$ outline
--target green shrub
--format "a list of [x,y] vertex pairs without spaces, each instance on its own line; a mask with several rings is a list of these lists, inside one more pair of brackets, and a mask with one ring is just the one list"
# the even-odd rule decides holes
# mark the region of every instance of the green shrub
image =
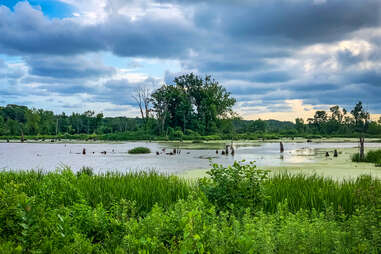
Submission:
[[352,155],[352,162],[361,162],[376,163],[376,164],[381,161],[381,149],[377,149],[379,150],[371,150],[366,153],[364,157],[361,161],[359,153],[356,153]]
[[377,150],[372,150],[367,152],[366,156],[366,160],[367,162],[376,163],[380,161],[381,161],[381,149]]
[[128,151],[129,154],[146,154],[151,153],[150,149],[145,147],[136,147]]
[[153,172],[125,173],[111,173],[91,176],[85,173],[77,176],[67,169],[49,173],[30,171],[0,171],[0,253],[291,253],[381,253],[381,233],[379,208],[381,204],[381,180],[364,175],[354,180],[338,181],[321,177],[284,174],[267,177],[267,172],[258,172],[254,165],[236,162],[231,167],[213,166],[210,179],[200,180],[200,187],[204,192],[199,191],[196,185],[179,177],[164,175]]
[[84,174],[90,176],[91,176],[95,173],[93,173],[93,169],[90,167],[83,167],[77,172],[77,176],[83,175]]
[[207,198],[221,210],[239,208],[237,209],[254,208],[264,200],[264,195],[262,183],[268,176],[268,171],[257,169],[253,162],[244,165],[244,161],[239,162],[235,161],[232,166],[224,167],[223,165],[213,164],[211,170],[206,173],[211,177],[209,178],[201,178],[199,184],[201,190],[206,194]]

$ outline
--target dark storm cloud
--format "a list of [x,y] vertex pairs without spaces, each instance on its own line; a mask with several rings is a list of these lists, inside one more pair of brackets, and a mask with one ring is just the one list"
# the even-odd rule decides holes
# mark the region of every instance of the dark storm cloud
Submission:
[[31,57],[27,57],[26,62],[30,69],[30,74],[35,76],[48,77],[63,79],[72,79],[91,78],[95,78],[105,76],[109,76],[115,73],[115,69],[111,67],[106,66],[100,61],[95,60],[90,58],[80,57],[38,57],[35,56]]
[[173,57],[184,54],[186,48],[193,44],[192,39],[197,38],[197,32],[183,22],[178,22],[163,18],[153,17],[148,17],[144,19],[132,22],[128,17],[120,16],[116,15],[109,18],[106,22],[95,25],[82,25],[69,19],[49,19],[42,14],[39,10],[32,8],[27,2],[21,2],[16,5],[13,12],[4,6],[0,6],[0,47],[0,52],[11,54],[45,54],[68,55],[105,50],[109,50],[118,55],[123,56]]
[[95,89],[92,88],[87,86],[81,85],[57,84],[59,85],[52,84],[48,84],[50,85],[42,85],[37,88],[40,89],[44,91],[45,92],[58,94],[64,96],[69,96],[77,94],[90,94],[94,93]]
[[253,76],[251,80],[254,81],[258,82],[269,83],[286,82],[291,80],[292,78],[291,74],[287,72],[281,71],[271,71],[267,72],[260,73],[253,75]]
[[[40,10],[35,9],[25,2],[18,3],[14,8],[14,12],[4,6],[0,6],[0,44],[5,52],[11,53],[75,54],[104,50],[110,50],[120,56],[174,57],[182,56],[188,48],[213,48],[213,44],[207,43],[214,40],[208,37],[213,36],[217,39],[228,37],[225,42],[232,43],[231,46],[240,41],[251,44],[277,44],[289,41],[294,44],[324,42],[337,40],[348,34],[361,28],[374,27],[379,24],[381,2],[377,0],[332,0],[322,4],[313,4],[313,1],[277,1],[267,0],[242,3],[236,2],[223,2],[213,1],[209,3],[195,4],[193,20],[187,20],[194,23],[190,26],[186,21],[146,15],[143,19],[132,21],[128,18],[115,13],[103,23],[95,25],[82,25],[69,19],[49,19],[42,14]],[[229,44],[224,46],[229,49]]]
[[356,83],[368,84],[374,86],[375,86],[381,89],[381,71],[377,70],[369,70],[367,71],[360,71],[360,72],[348,75],[350,79],[351,80]]
[[[167,59],[178,59],[184,70],[194,70],[202,75],[211,74],[231,91],[242,102],[253,100],[260,100],[262,105],[268,104],[268,109],[276,110],[279,104],[286,99],[302,99],[311,104],[339,104],[348,105],[359,99],[373,103],[371,107],[381,109],[379,101],[381,74],[373,67],[363,71],[355,67],[365,61],[381,62],[380,47],[374,46],[369,53],[355,53],[349,49],[344,49],[332,55],[328,53],[322,56],[307,56],[319,66],[332,57],[337,61],[341,69],[334,73],[327,68],[305,76],[301,67],[290,67],[284,59],[296,60],[299,49],[318,43],[328,46],[341,40],[355,38],[354,33],[380,27],[381,0],[329,0],[325,1],[299,0],[271,0],[235,1],[221,0],[201,1],[161,0],[157,2],[177,4],[185,13],[184,17],[159,15],[145,15],[133,21],[128,17],[113,12],[102,22],[95,24],[83,24],[71,19],[51,19],[25,2],[17,4],[12,10],[0,5],[0,53],[22,56],[29,70],[29,77],[21,70],[0,72],[3,78],[7,75],[9,83],[17,83],[16,79],[23,78],[21,84],[39,83],[38,91],[45,94],[53,93],[65,96],[72,94],[88,94],[93,102],[107,102],[123,105],[136,105],[131,95],[137,86],[157,86],[156,81],[149,79],[137,84],[124,79],[112,79],[103,84],[97,83],[100,78],[109,77],[115,73],[116,69],[105,66],[101,61],[94,61],[89,57],[90,53],[107,51],[119,56]],[[364,39],[375,46],[381,41],[379,35],[375,34]],[[164,79],[169,84],[178,73],[166,72]],[[0,70],[7,64],[0,60]],[[123,5],[125,1],[113,1]],[[98,86],[89,86],[95,82]]]
[[157,87],[158,83],[155,79],[149,77],[141,82],[135,83],[130,82],[126,79],[116,79],[107,81],[103,86],[98,88],[92,93],[93,97],[92,96],[91,102],[110,102],[116,105],[130,105],[135,106],[136,102],[133,97],[133,96],[136,91],[136,89],[140,87],[149,88]]

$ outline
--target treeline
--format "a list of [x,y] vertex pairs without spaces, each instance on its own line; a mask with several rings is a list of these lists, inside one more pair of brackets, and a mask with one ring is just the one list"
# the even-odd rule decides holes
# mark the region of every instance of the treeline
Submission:
[[316,111],[313,118],[305,119],[297,118],[295,122],[271,120],[242,120],[232,109],[236,101],[229,92],[209,76],[202,78],[193,74],[178,76],[171,85],[165,85],[152,92],[147,89],[139,88],[134,95],[141,114],[140,118],[114,117],[106,117],[101,113],[90,111],[68,115],[64,113],[58,114],[41,109],[36,109],[18,105],[8,105],[0,108],[0,136],[4,137],[48,135],[72,138],[76,135],[85,138],[90,135],[95,136],[99,135],[104,139],[124,140],[133,139],[212,139],[241,138],[246,139],[288,137],[300,136],[305,137],[334,136],[381,136],[381,118],[377,121],[371,121],[369,112],[364,109],[362,102],[358,102],[350,112],[338,106],[331,107],[329,111]]
[[368,135],[381,135],[381,118],[377,121],[370,121],[370,113],[365,110],[361,101],[355,105],[353,109],[349,112],[344,108],[340,108],[338,105],[331,107],[329,111],[316,111],[314,117],[305,120],[301,118],[295,119],[295,123],[291,122],[284,122],[273,120],[257,120],[251,121],[237,120],[233,121],[236,133],[274,133],[289,136],[306,136],[311,135],[332,136],[345,136]]

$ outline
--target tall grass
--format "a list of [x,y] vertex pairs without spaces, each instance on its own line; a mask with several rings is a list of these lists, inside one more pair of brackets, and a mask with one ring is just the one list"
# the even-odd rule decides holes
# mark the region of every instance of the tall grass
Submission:
[[95,206],[101,203],[106,207],[110,207],[114,202],[118,202],[122,199],[136,201],[136,204],[139,211],[148,212],[156,203],[162,207],[167,208],[178,200],[186,198],[194,186],[188,181],[178,177],[165,175],[151,171],[149,172],[142,172],[122,174],[123,173],[113,173],[90,177],[86,176],[80,177],[76,180],[76,184],[90,205]]
[[[100,175],[93,175],[86,168],[76,175],[68,169],[47,173],[35,171],[21,172],[0,172],[0,253],[381,253],[381,231],[379,215],[381,200],[381,181],[365,175],[354,180],[340,182],[322,177],[284,174],[276,175],[263,181],[256,178],[265,195],[264,202],[245,210],[243,214],[227,209],[218,211],[198,187],[193,183],[180,178],[151,172],[129,173],[112,173]],[[244,197],[243,202],[235,202],[237,206],[247,207],[244,201],[251,202],[249,198]],[[229,195],[230,188],[224,188],[220,195]],[[245,192],[243,183],[241,181],[239,192]],[[210,184],[218,184],[222,181],[215,181]],[[235,184],[229,181],[229,186]]]
[[77,176],[71,171],[67,169],[62,171],[44,173],[40,171],[0,172],[0,186],[10,182],[20,184],[20,190],[29,196],[33,196],[39,201],[52,208],[58,207],[62,205],[71,205],[77,202],[83,202],[94,207],[101,205],[107,209],[122,200],[135,201],[138,212],[144,214],[149,211],[156,203],[162,207],[166,208],[180,199],[184,199],[195,188],[193,184],[185,179],[158,173],[153,171],[147,172],[121,173],[110,173],[99,175],[95,175],[81,174]]
[[375,203],[381,201],[381,184],[380,180],[367,176],[362,176],[354,180],[343,180],[342,182],[316,175],[308,176],[300,174],[298,175],[293,175],[285,173],[273,176],[268,180],[264,182],[264,189],[266,194],[269,198],[265,200],[264,205],[265,212],[275,212],[279,203],[287,199],[287,203],[290,210],[295,212],[301,209],[324,211],[329,207],[333,207],[336,212],[343,212],[346,214],[353,214],[360,206],[375,206]]

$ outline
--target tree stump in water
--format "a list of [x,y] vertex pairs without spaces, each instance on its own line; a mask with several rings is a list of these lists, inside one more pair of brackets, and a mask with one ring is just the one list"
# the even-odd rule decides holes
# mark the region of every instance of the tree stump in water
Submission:
[[225,154],[228,155],[229,153],[229,145],[226,145],[225,150]]
[[284,151],[284,147],[282,142],[280,142],[280,153],[283,153]]
[[336,149],[334,151],[334,157],[338,157],[338,153]]
[[327,157],[329,157],[329,152],[327,151],[325,155]]
[[83,148],[82,153],[84,156],[86,154],[86,150],[87,149]]
[[362,137],[360,137],[360,154],[359,152],[360,161],[363,161],[365,157],[364,154],[364,138]]

